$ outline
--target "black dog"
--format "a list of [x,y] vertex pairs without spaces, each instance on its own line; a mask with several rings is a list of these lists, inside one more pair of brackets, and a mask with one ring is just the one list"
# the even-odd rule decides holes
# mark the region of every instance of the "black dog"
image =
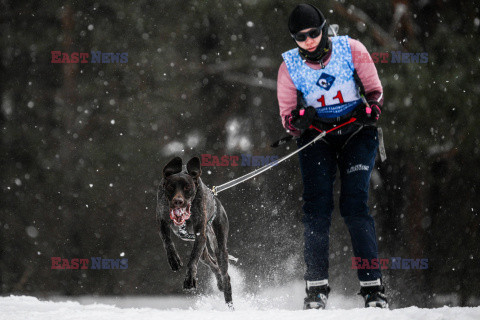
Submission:
[[187,162],[187,172],[182,172],[182,159],[176,156],[163,168],[163,178],[159,186],[157,196],[157,219],[160,235],[163,241],[169,264],[173,271],[178,271],[183,265],[170,236],[170,229],[183,240],[194,241],[193,247],[187,267],[187,272],[183,287],[188,290],[196,288],[197,265],[199,260],[206,264],[212,270],[216,277],[219,290],[223,291],[226,303],[232,308],[232,292],[230,280],[228,273],[228,263],[227,242],[229,225],[226,213],[222,205],[209,188],[200,180],[201,170],[200,158],[196,157]]

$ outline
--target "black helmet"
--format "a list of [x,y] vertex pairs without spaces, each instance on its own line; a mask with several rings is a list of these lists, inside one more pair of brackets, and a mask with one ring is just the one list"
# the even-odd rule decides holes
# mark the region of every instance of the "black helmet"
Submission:
[[293,35],[304,29],[319,27],[323,25],[322,32],[322,37],[316,51],[310,52],[299,47],[299,52],[303,59],[314,61],[320,61],[329,49],[328,36],[328,25],[324,16],[319,9],[312,5],[308,4],[298,4],[293,10],[289,17],[288,26],[290,33]]

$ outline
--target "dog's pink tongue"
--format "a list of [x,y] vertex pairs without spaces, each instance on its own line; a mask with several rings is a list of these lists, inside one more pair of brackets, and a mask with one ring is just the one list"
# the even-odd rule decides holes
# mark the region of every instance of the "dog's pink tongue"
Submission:
[[176,224],[181,224],[183,219],[183,210],[180,208],[174,208],[170,210],[170,218],[176,222]]

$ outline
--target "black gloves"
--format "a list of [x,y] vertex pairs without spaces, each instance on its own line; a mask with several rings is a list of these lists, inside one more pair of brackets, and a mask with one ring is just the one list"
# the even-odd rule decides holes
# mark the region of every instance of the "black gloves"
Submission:
[[296,109],[292,111],[290,121],[291,126],[292,126],[297,129],[302,130],[308,129],[313,122],[316,117],[317,119],[317,113],[315,108],[311,106],[304,108]]
[[381,113],[381,111],[380,106],[375,102],[377,101],[370,101],[368,107],[364,104],[359,105],[355,110],[354,116],[356,117],[358,122],[365,125],[371,125],[375,124],[378,120]]
[[315,108],[310,106],[306,108],[298,108],[293,110],[291,114],[285,117],[285,122],[286,128],[293,131],[309,129],[312,124],[317,130],[325,131],[331,129],[332,125],[324,122],[319,118],[317,112]]

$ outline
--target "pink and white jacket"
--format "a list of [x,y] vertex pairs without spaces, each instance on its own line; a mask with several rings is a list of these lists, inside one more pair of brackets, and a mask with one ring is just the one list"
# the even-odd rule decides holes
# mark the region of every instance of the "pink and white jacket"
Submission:
[[[360,41],[348,38],[353,58],[353,65],[364,87],[367,101],[375,103],[381,107],[383,103],[383,89],[374,64],[371,58],[367,63],[363,57],[370,56],[366,48]],[[292,80],[289,73],[285,62],[282,62],[278,72],[277,85],[277,96],[279,104],[279,108],[283,126],[293,135],[298,136],[302,133],[298,130],[295,130],[285,122],[285,117],[289,115],[297,106],[297,89]],[[306,65],[316,70],[323,68],[320,63],[314,63],[306,61]],[[332,49],[322,60],[324,67],[330,62]],[[362,57],[362,60],[357,58]]]

